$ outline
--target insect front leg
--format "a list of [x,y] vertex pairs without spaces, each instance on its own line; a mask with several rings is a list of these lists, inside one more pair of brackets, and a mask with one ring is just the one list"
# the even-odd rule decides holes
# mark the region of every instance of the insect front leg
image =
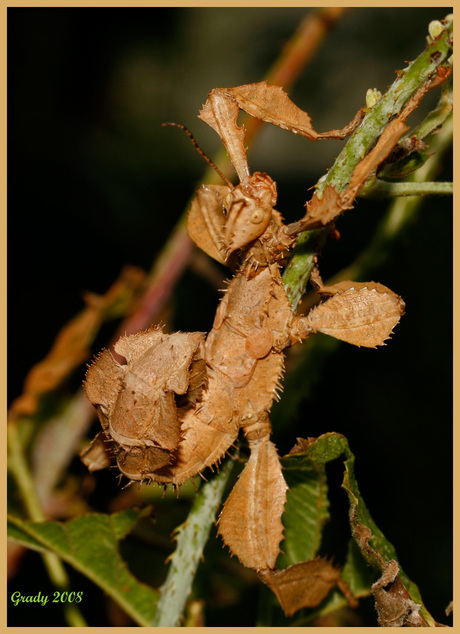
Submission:
[[285,91],[279,86],[269,84],[264,81],[231,88],[218,88],[211,91],[205,104],[200,112],[199,117],[209,125],[218,133],[224,144],[237,173],[241,181],[249,175],[246,151],[244,144],[245,136],[244,128],[237,125],[237,120],[240,109],[257,118],[291,132],[303,136],[312,141],[323,139],[343,139],[356,129],[364,117],[364,109],[359,110],[357,114],[351,122],[343,128],[321,133],[316,132],[313,128],[309,114],[297,107],[289,98]]

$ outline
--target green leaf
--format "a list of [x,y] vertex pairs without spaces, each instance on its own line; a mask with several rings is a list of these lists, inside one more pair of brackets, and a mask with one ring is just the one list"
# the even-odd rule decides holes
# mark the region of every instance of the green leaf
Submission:
[[99,586],[119,604],[139,625],[148,626],[152,622],[159,594],[146,585],[141,583],[129,572],[118,551],[119,542],[134,526],[139,519],[149,513],[147,508],[142,511],[129,510],[109,516],[100,514],[90,514],[65,522],[31,522],[12,516],[8,516],[8,537],[13,540],[35,550],[53,552],[86,576]]
[[[361,495],[354,474],[354,464],[355,458],[349,447],[347,439],[341,434],[330,432],[315,439],[299,440],[292,453],[281,459],[286,478],[290,480],[293,488],[289,495],[283,520],[286,527],[286,541],[282,544],[285,554],[281,560],[284,565],[313,558],[319,548],[322,526],[328,518],[327,484],[325,478],[325,466],[327,462],[343,456],[345,471],[342,486],[348,494],[350,506],[350,522],[354,543],[350,544],[342,575],[357,597],[370,595],[373,583],[388,569],[388,563],[393,560],[398,562],[397,555],[394,547],[385,537],[373,520]],[[424,605],[417,586],[407,576],[398,563],[399,569],[399,578],[415,605],[421,605],[420,614],[430,626],[436,624]],[[333,591],[319,608],[301,621],[306,622],[320,615],[324,615],[346,604],[346,598],[337,591]]]
[[18,519],[13,517],[8,514],[7,527],[7,533],[8,539],[17,543],[27,548],[40,552],[48,552],[48,549],[21,528],[21,526],[14,523]]
[[287,502],[283,516],[283,523],[285,527],[284,537],[285,539],[281,546],[283,552],[277,562],[277,566],[282,569],[292,564],[313,559],[316,555],[321,544],[322,530],[324,524],[329,518],[329,503],[327,495],[327,485],[325,467],[313,465],[302,468],[289,470],[285,466],[284,475],[289,488],[287,496]]
[[282,545],[283,554],[279,558],[277,564],[279,568],[284,568],[292,564],[313,559],[317,554],[320,547],[323,525],[330,519],[327,481],[325,467],[326,463],[338,457],[341,453],[341,446],[337,442],[337,435],[326,435],[311,445],[304,452],[289,454],[282,459],[283,471],[289,490],[287,496],[287,502],[283,516],[283,523],[285,527],[285,539]]

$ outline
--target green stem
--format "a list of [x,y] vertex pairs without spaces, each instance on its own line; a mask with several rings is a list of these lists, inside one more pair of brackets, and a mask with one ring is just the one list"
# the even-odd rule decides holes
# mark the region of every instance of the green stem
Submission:
[[340,192],[344,191],[349,184],[353,170],[374,144],[390,121],[401,112],[408,101],[424,83],[436,74],[438,68],[445,64],[452,53],[452,46],[451,42],[453,25],[451,21],[445,28],[440,36],[435,40],[411,63],[402,71],[398,71],[398,76],[384,96],[372,107],[365,117],[357,131],[351,137],[339,155],[327,176],[317,187],[321,192],[328,183],[333,186]]
[[[285,434],[289,432],[301,405],[312,392],[324,366],[340,344],[339,340],[328,337],[311,337],[305,341],[296,353],[288,359],[290,369],[284,380],[284,398],[272,408],[271,420],[274,431]],[[395,199],[390,205],[378,224],[373,235],[367,245],[349,266],[339,271],[337,275],[324,281],[328,286],[344,280],[364,281],[373,278],[376,270],[387,262],[396,241],[401,239],[405,230],[411,227],[417,219],[423,203],[423,197],[408,196]],[[413,182],[430,180],[438,173],[445,154],[452,147],[453,121],[451,115],[437,134],[431,137],[429,151],[432,155],[425,164],[409,177]],[[302,312],[306,313],[318,300],[316,293],[310,292],[302,298]],[[314,246],[314,237],[310,243]]]
[[453,195],[453,182],[412,182],[408,181],[402,182],[391,182],[375,179],[369,185],[365,185],[360,195],[368,198],[377,199],[387,197],[412,196],[439,195]]
[[[317,184],[317,192],[321,193],[326,185],[331,185],[339,192],[343,192],[350,182],[354,169],[376,142],[388,123],[403,110],[409,99],[414,96],[418,89],[434,75],[439,67],[446,63],[452,52],[452,21],[444,29],[440,36],[431,43],[405,70],[398,73],[398,77],[386,93],[369,111],[358,128],[348,141],[326,177]],[[305,286],[315,262],[316,252],[310,249],[307,254],[303,246],[304,241],[312,242],[316,236],[320,243],[324,241],[329,228],[311,232],[305,237],[301,234],[298,241],[300,245],[299,253],[296,249],[284,274],[283,279],[288,297],[292,307],[296,309],[301,298],[305,291]]]
[[[403,230],[414,222],[415,217],[423,202],[423,197],[408,196],[395,199],[377,227],[373,237],[367,246],[350,266],[345,269],[326,283],[331,284],[346,279],[363,280],[369,272],[381,265],[383,261],[387,259],[391,245],[401,234]],[[427,162],[409,177],[411,183],[425,185],[425,181],[431,179],[438,173],[444,153],[451,147],[453,135],[453,117],[450,116],[436,135],[432,136],[429,151],[433,154]]]
[[211,526],[215,521],[217,512],[227,483],[234,464],[233,459],[228,459],[223,466],[218,474],[202,486],[195,499],[191,510],[185,523],[177,530],[176,549],[170,559],[171,561],[167,577],[161,589],[161,596],[158,602],[156,614],[152,625],[159,627],[174,627],[179,625],[187,599],[190,594],[198,566],[202,558],[203,551],[209,537]]

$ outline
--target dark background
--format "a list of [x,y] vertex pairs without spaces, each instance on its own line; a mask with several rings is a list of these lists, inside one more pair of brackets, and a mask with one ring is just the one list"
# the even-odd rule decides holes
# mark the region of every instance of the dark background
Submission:
[[[8,13],[8,399],[18,397],[27,370],[47,353],[59,328],[82,308],[82,290],[104,293],[126,262],[149,269],[203,173],[204,163],[179,131],[160,127],[163,121],[177,121],[189,127],[206,153],[212,156],[219,148],[219,138],[196,116],[210,89],[260,81],[308,9],[287,8],[161,8],[139,9],[9,8]],[[330,358],[314,393],[289,425],[289,438],[278,425],[275,439],[281,451],[289,451],[296,436],[315,436],[330,430],[345,433],[356,456],[358,482],[377,524],[394,544],[406,573],[418,584],[427,607],[440,622],[447,622],[442,611],[451,599],[452,559],[452,230],[451,199],[427,198],[417,222],[404,234],[374,278],[404,297],[407,312],[388,346],[376,352],[344,345]],[[350,11],[333,30],[290,94],[295,103],[309,112],[318,131],[344,126],[363,104],[368,87],[385,91],[399,70],[423,50],[429,20],[443,18],[449,8],[369,8]],[[251,170],[267,171],[278,183],[280,212],[289,220],[298,219],[314,182],[330,167],[342,144],[336,141],[313,144],[267,125],[249,156]],[[367,240],[387,204],[362,201],[339,222],[341,243],[328,247],[321,270],[325,278],[349,264]],[[184,330],[208,330],[218,295],[189,271],[179,283],[174,300],[174,328]],[[345,495],[339,491],[335,505],[346,515]],[[440,179],[451,179],[449,156]],[[432,106],[439,95],[427,99]]]

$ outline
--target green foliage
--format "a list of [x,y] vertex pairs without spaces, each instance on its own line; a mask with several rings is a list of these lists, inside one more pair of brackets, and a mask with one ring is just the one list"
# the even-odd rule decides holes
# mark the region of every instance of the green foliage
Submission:
[[30,522],[12,516],[8,517],[8,537],[15,542],[38,551],[45,551],[54,553],[98,585],[122,607],[139,625],[148,626],[152,621],[155,611],[155,606],[159,595],[155,590],[141,583],[130,573],[120,555],[118,549],[120,540],[126,536],[140,518],[146,515],[149,509],[141,511],[129,510],[111,515],[90,514],[65,522]]

